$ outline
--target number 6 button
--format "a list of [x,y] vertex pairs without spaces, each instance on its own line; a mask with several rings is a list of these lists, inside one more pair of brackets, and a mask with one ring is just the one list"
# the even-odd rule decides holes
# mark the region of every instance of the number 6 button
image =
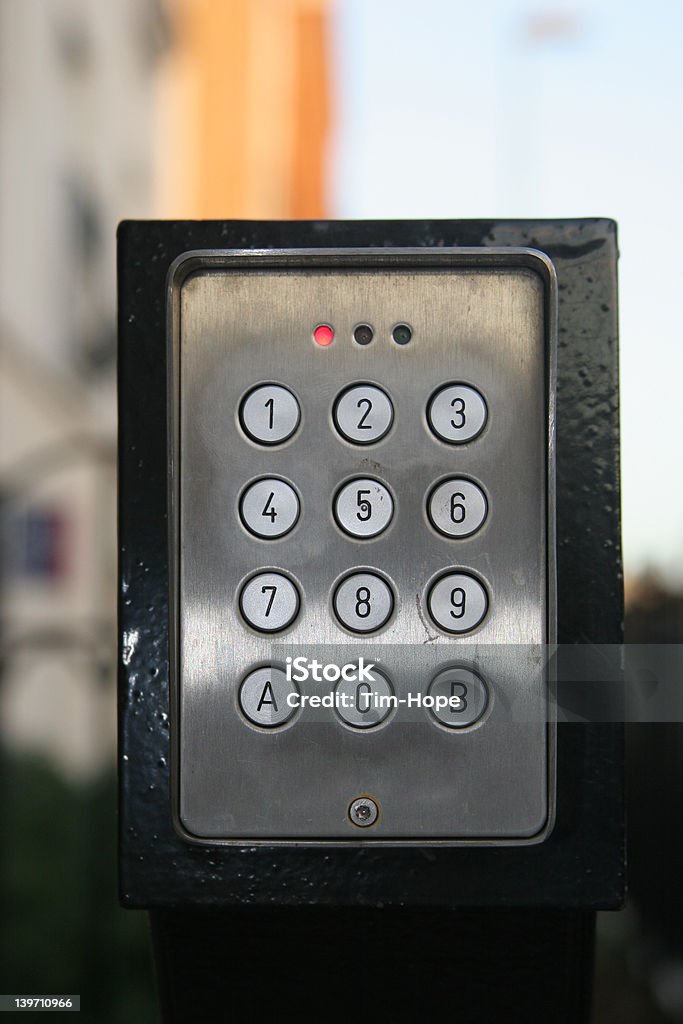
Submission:
[[278,478],[262,478],[249,485],[243,493],[240,502],[240,517],[245,527],[255,536],[266,539],[273,539],[283,536],[293,528],[299,518],[300,504],[298,495],[290,484]]
[[386,487],[378,481],[371,478],[356,478],[343,485],[337,493],[334,502],[334,512],[338,525],[349,535],[359,538],[370,538],[376,536],[384,530],[391,521],[394,506],[392,496]]
[[488,607],[488,597],[484,586],[473,576],[460,570],[446,573],[433,583],[428,593],[427,602],[429,612],[433,620],[443,630],[450,633],[463,633],[474,629],[485,617]]
[[276,632],[284,629],[293,622],[299,612],[300,600],[298,589],[290,579],[279,572],[269,571],[259,573],[246,582],[241,591],[239,599],[240,609],[244,618],[254,629],[264,632]]
[[355,444],[363,445],[376,443],[385,436],[391,427],[394,415],[392,403],[387,394],[377,386],[363,383],[350,386],[339,395],[334,406],[333,417],[336,428],[345,439]]
[[487,500],[481,488],[467,479],[452,477],[434,486],[429,495],[427,505],[429,517],[435,529],[447,537],[462,538],[470,536],[481,527],[487,515]]
[[394,605],[394,597],[390,586],[384,579],[372,572],[359,571],[348,575],[336,588],[333,598],[334,610],[340,622],[350,631],[358,633],[367,633],[376,631],[382,628],[390,618]]

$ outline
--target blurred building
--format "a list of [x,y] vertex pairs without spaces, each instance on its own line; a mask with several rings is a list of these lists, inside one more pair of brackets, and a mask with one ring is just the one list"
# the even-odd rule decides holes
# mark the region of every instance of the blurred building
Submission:
[[313,218],[324,214],[329,94],[327,0],[63,0],[0,0],[0,523],[2,531],[2,567],[0,571],[0,730],[8,748],[47,753],[72,775],[96,770],[111,757],[113,748],[116,544],[115,441],[115,228],[119,219],[151,217]]
[[154,197],[154,133],[159,62],[167,46],[166,22],[156,0],[0,0],[0,499],[2,534],[0,649],[0,713],[2,736],[10,748],[48,753],[72,775],[95,770],[113,753],[113,686],[115,591],[115,229],[118,218],[150,216]]

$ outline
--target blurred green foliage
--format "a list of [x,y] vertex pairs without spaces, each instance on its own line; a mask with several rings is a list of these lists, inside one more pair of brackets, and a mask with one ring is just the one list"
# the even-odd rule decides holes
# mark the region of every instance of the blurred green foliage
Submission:
[[4,993],[41,994],[81,994],[81,1020],[107,1024],[148,1024],[157,1017],[146,914],[122,910],[118,905],[116,873],[116,784],[114,771],[92,783],[75,786],[66,782],[47,762],[36,759],[11,757],[4,751],[0,763],[0,805],[2,809],[2,927],[0,931],[0,991]]

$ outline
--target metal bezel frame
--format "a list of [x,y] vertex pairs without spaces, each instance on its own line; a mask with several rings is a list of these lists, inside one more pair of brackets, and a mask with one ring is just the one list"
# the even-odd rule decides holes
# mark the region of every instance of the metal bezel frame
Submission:
[[[180,451],[179,381],[180,293],[185,280],[199,270],[327,269],[448,268],[477,269],[512,269],[523,266],[539,275],[544,283],[544,311],[547,449],[546,486],[547,646],[555,645],[557,637],[557,618],[555,468],[555,412],[557,344],[557,281],[553,263],[546,254],[534,248],[514,247],[465,247],[331,248],[190,250],[178,256],[169,267],[166,291],[167,314],[168,478],[169,630],[169,659],[171,711],[171,797],[174,828],[184,841],[206,847],[226,846],[305,847],[510,847],[536,845],[545,841],[554,828],[556,783],[556,726],[550,713],[546,729],[548,813],[542,829],[530,837],[457,839],[375,839],[371,838],[289,839],[222,839],[199,837],[187,831],[179,816],[179,644],[179,479],[177,457]],[[555,683],[551,661],[547,669],[548,707],[554,707]]]

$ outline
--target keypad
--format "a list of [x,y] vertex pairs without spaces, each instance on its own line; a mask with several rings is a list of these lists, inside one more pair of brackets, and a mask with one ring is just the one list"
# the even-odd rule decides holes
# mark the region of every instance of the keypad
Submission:
[[[330,580],[330,613],[341,629],[358,637],[382,632],[387,626],[401,598],[382,568],[353,567],[354,553],[349,550],[350,569],[336,582]],[[421,581],[421,609],[437,629],[450,636],[476,631],[488,614],[490,599],[486,584],[478,574],[459,566],[456,546],[450,562],[436,578]],[[402,512],[400,494],[394,495],[388,483],[376,477],[359,475],[341,481],[330,500],[332,518],[348,540],[376,542]],[[424,492],[426,519],[440,537],[457,542],[473,536],[483,527],[489,515],[489,500],[482,484],[468,477],[453,474],[433,481]],[[243,621],[254,630],[264,634],[286,631],[305,611],[305,592],[284,571],[266,569],[255,571],[240,587],[238,601]],[[440,441],[455,445],[475,440],[484,431],[489,411],[481,392],[471,384],[447,383],[425,398],[423,410],[417,406],[407,414],[424,415],[427,430]],[[276,477],[262,477],[244,486],[239,503],[240,520],[258,544],[285,537],[301,519],[302,503],[295,483]],[[332,424],[340,439],[358,446],[378,443],[395,424],[395,408],[386,390],[378,384],[362,382],[341,387],[332,405]],[[244,395],[239,406],[239,421],[248,439],[265,446],[277,445],[294,436],[302,421],[301,405],[292,388],[285,383],[257,384]],[[429,696],[449,699],[446,709],[441,699],[429,709],[436,722],[457,731],[480,720],[488,704],[488,690],[481,676],[466,667],[448,667],[431,680]],[[276,728],[291,720],[286,697],[297,689],[281,669],[258,668],[247,674],[240,690],[239,704],[248,721],[265,728]],[[338,684],[336,712],[344,724],[359,729],[372,729],[388,718],[393,687],[388,677],[375,668],[372,682],[343,680]],[[320,508],[309,511],[311,515],[325,514]],[[416,519],[415,530],[425,526]]]

